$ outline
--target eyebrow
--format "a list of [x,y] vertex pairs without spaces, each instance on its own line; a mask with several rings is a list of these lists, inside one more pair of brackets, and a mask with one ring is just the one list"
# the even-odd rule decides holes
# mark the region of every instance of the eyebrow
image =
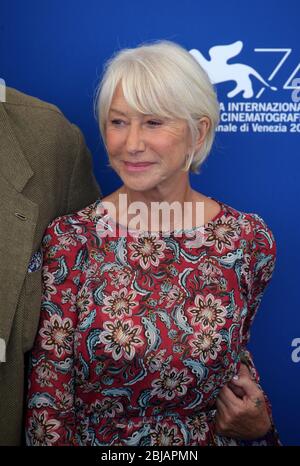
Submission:
[[[119,110],[114,108],[110,108],[109,113],[112,112],[114,112],[127,117],[128,115],[128,114],[123,112]],[[155,116],[153,113],[149,113],[147,114],[142,114],[146,117]],[[161,119],[162,118],[164,117],[161,117]],[[156,117],[159,117],[160,118],[159,116]]]
[[126,116],[126,113],[123,112],[117,109],[111,108],[110,111],[121,114],[122,115]]

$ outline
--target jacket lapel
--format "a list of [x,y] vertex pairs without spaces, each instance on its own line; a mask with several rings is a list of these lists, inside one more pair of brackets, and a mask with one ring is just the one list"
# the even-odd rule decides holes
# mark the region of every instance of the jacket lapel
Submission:
[[13,130],[13,127],[5,110],[4,104],[0,104],[0,143],[1,159],[0,170],[2,174],[15,188],[19,192],[21,192],[33,174],[33,172],[18,142]]
[[32,246],[38,215],[38,206],[25,196],[22,192],[29,180],[33,176],[33,172],[14,134],[13,125],[10,121],[3,104],[0,104],[0,228],[0,362],[5,362],[5,351],[9,338],[15,313],[17,308],[19,296],[23,285],[32,251]]

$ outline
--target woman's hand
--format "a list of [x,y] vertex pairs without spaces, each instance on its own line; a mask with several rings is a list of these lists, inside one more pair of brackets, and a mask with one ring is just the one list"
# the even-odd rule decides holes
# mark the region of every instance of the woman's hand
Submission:
[[264,394],[252,378],[246,366],[241,363],[241,368],[237,379],[233,379],[229,384],[225,385],[219,394],[216,404],[217,408],[216,421],[216,433],[221,435],[248,440],[262,437],[267,433],[271,426],[271,421],[267,409]]

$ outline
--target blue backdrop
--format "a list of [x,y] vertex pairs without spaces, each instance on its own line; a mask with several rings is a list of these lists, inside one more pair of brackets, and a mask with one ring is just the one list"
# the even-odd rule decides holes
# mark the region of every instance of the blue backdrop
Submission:
[[[298,293],[299,280],[298,265],[300,261],[299,242],[299,180],[300,113],[299,92],[292,87],[300,86],[300,52],[299,25],[300,3],[296,0],[281,2],[254,0],[246,6],[246,2],[217,0],[210,2],[167,0],[141,0],[105,2],[100,0],[26,0],[0,0],[0,76],[10,86],[58,105],[69,119],[81,127],[94,157],[96,175],[105,195],[119,186],[119,181],[106,165],[106,158],[93,115],[92,105],[93,95],[104,62],[115,50],[155,39],[166,39],[176,41],[188,49],[198,49],[201,58],[214,76],[223,111],[222,119],[214,149],[204,166],[201,175],[191,177],[193,186],[200,191],[220,199],[238,209],[260,214],[274,231],[278,246],[278,257],[275,275],[265,295],[252,331],[251,348],[265,388],[273,404],[274,417],[283,442],[292,445],[300,445],[300,337]],[[229,93],[235,89],[242,91],[233,96]],[[235,43],[234,48],[218,48]]]

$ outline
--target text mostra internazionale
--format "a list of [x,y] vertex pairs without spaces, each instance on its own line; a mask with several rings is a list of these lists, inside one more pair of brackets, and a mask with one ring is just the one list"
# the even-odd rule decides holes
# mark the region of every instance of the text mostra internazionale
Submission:
[[220,117],[220,121],[224,123],[229,122],[300,122],[300,103],[286,102],[229,102],[226,104],[220,103],[221,114]]

